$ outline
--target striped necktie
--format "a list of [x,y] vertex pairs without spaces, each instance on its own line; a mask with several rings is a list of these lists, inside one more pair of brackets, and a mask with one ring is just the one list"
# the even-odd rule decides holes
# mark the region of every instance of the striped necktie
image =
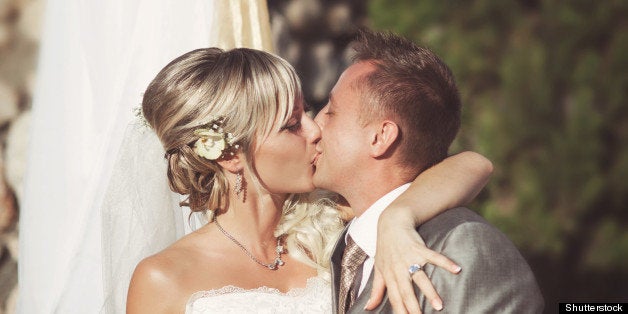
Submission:
[[362,267],[364,262],[367,258],[367,254],[356,244],[350,236],[347,236],[347,245],[346,245],[341,263],[341,271],[339,292],[338,313],[343,314],[353,305],[357,297],[362,275]]

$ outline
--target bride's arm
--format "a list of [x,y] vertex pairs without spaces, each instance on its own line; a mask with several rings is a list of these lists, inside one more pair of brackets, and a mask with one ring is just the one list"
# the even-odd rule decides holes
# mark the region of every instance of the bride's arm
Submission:
[[[426,170],[417,177],[405,193],[398,197],[382,214],[379,219],[375,275],[375,279],[371,296],[366,309],[374,309],[380,302],[386,289],[393,309],[405,309],[411,313],[420,313],[419,305],[413,290],[408,271],[409,266],[416,263],[422,265],[429,263],[446,269],[455,274],[460,271],[460,267],[446,257],[427,248],[414,228],[447,209],[467,204],[478,194],[487,183],[493,168],[492,163],[483,156],[473,152],[464,152],[447,158],[438,164]],[[412,280],[416,283],[435,309],[442,309],[442,302],[425,272],[419,271],[412,276]]]

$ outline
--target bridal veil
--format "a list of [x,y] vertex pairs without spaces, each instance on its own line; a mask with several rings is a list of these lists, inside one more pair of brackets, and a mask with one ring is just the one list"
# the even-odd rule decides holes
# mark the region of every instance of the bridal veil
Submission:
[[168,190],[162,148],[152,131],[134,122],[132,108],[140,105],[142,92],[160,69],[177,56],[195,48],[213,46],[228,48],[243,46],[271,51],[268,15],[265,0],[216,1],[120,0],[96,1],[66,0],[49,0],[47,4],[34,99],[31,138],[20,221],[20,244],[18,313],[124,313],[128,284],[132,271],[139,260],[164,248],[184,234],[188,217],[178,206],[179,197]]

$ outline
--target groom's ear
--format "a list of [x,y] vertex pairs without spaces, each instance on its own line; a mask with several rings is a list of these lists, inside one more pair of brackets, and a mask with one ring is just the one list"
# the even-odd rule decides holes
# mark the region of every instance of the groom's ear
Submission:
[[370,151],[370,156],[374,158],[378,158],[383,156],[390,152],[394,143],[398,139],[399,135],[399,129],[398,125],[394,122],[390,120],[385,120],[373,125],[374,128],[371,136]]
[[232,156],[230,156],[226,158],[222,158],[216,162],[222,167],[222,168],[232,173],[236,173],[240,172],[243,168],[243,164],[240,157],[239,153]]

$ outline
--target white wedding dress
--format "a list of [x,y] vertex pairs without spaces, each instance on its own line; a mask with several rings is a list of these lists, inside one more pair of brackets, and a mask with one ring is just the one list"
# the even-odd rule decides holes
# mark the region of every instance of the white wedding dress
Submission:
[[330,282],[320,277],[309,278],[305,287],[292,289],[285,293],[281,292],[274,288],[262,287],[255,289],[245,289],[232,286],[228,286],[214,290],[197,292],[192,295],[186,305],[186,314],[198,314],[221,313],[227,314],[252,313],[266,314],[277,313],[303,313],[322,314],[332,313],[331,291]]

